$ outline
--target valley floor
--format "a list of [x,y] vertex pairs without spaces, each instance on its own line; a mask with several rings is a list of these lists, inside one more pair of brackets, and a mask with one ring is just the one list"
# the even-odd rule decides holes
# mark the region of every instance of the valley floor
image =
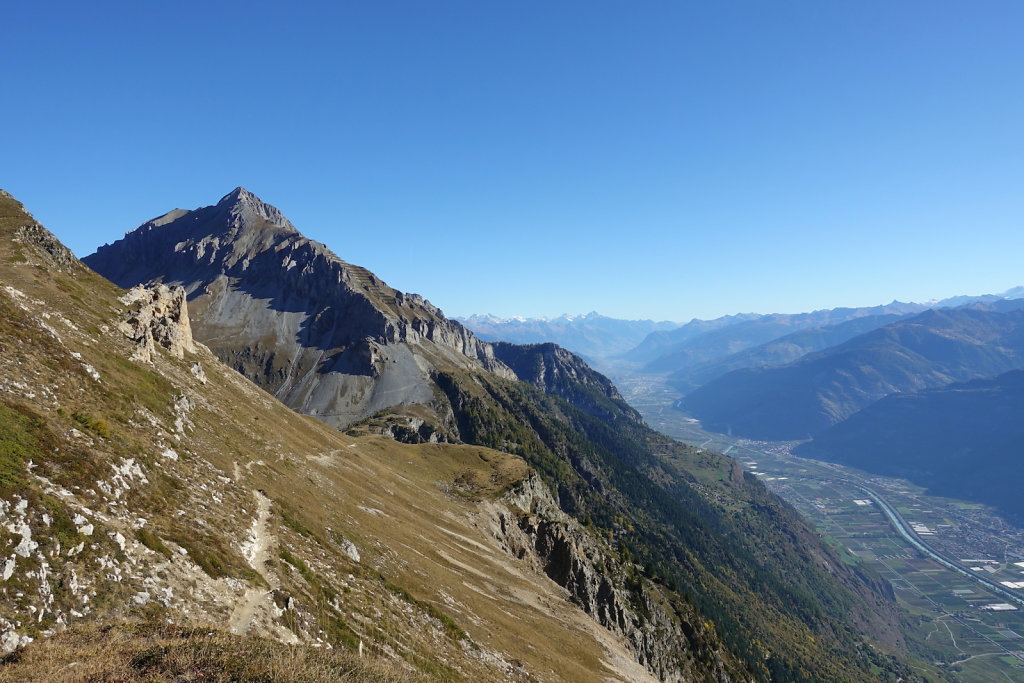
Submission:
[[[909,638],[917,644],[917,651],[956,681],[1024,681],[1024,529],[1013,527],[981,505],[925,495],[922,489],[901,480],[880,477],[838,465],[790,456],[791,443],[757,442],[705,431],[698,422],[673,407],[679,394],[654,376],[616,377],[621,392],[654,428],[682,441],[731,455],[802,513],[840,552],[847,563],[866,565],[889,581],[908,616]],[[935,555],[930,557],[905,539],[880,504],[886,505],[908,527],[909,537]],[[936,557],[945,559],[957,569],[944,566]]]

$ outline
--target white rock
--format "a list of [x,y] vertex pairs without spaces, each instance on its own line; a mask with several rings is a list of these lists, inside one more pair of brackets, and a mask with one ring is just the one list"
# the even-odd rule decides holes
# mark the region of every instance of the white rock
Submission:
[[0,564],[0,577],[3,581],[7,581],[13,575],[16,565],[16,556],[12,556],[1,563]]
[[197,379],[201,384],[206,384],[207,380],[205,373],[202,366],[199,362],[196,362],[191,366],[190,371]]
[[195,352],[187,309],[187,298],[183,288],[160,285],[150,289],[138,284],[120,299],[129,309],[128,319],[118,324],[118,329],[135,343],[136,347],[132,355],[133,359],[151,364],[157,345],[163,346],[178,358],[183,358],[186,351]]
[[16,554],[27,558],[40,545],[36,542],[32,541],[31,536],[31,529],[26,523],[22,523],[15,533],[22,535],[22,540],[14,550]]
[[94,525],[91,523],[84,517],[80,514],[76,514],[73,520],[73,522],[76,526],[78,533],[88,536],[92,536],[94,529]]
[[349,558],[356,562],[360,562],[360,555],[356,546],[352,542],[345,538],[341,538],[341,545],[342,549]]
[[32,638],[26,635],[21,635],[12,630],[4,633],[0,638],[0,651],[6,653],[11,652],[19,647],[32,642]]

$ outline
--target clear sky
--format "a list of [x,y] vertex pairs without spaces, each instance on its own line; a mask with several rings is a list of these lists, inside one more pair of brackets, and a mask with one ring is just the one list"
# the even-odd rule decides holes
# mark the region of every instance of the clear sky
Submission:
[[3,11],[0,182],[80,256],[167,209],[206,206],[240,184],[282,209],[303,232],[400,289],[421,293],[450,314],[547,315],[595,310],[614,317],[682,320],[742,311],[785,312],[1003,291],[1024,279],[1024,3],[984,1],[682,1],[522,0],[294,2],[36,2],[7,3]]

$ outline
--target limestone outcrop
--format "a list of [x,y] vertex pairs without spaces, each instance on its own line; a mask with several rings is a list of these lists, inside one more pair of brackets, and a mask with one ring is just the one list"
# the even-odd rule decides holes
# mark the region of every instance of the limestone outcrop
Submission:
[[169,287],[165,285],[150,287],[139,285],[129,290],[120,300],[129,310],[127,318],[118,324],[118,329],[136,344],[132,359],[151,364],[158,344],[180,359],[184,357],[185,352],[195,353],[195,349],[188,312],[185,290],[181,287]]

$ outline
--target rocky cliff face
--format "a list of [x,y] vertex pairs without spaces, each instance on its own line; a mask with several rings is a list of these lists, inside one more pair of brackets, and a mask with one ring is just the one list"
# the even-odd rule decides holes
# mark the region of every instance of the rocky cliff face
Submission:
[[483,369],[512,379],[514,373],[495,357],[491,347],[421,297],[392,289],[367,270],[342,261],[322,244],[304,238],[279,210],[239,187],[212,206],[189,211],[177,209],[142,225],[114,244],[102,247],[84,262],[122,287],[158,281],[182,285],[188,294],[195,335],[225,361],[296,410],[316,416],[333,426],[343,426],[394,405],[429,403],[434,398],[428,373],[435,368]]
[[662,681],[683,683],[705,676],[720,682],[753,680],[726,652],[712,626],[679,598],[642,576],[636,567],[621,559],[576,520],[563,512],[538,475],[532,474],[502,498],[484,507],[482,514],[483,525],[508,553],[529,561],[567,591],[569,597],[599,624],[622,638],[636,660]]

